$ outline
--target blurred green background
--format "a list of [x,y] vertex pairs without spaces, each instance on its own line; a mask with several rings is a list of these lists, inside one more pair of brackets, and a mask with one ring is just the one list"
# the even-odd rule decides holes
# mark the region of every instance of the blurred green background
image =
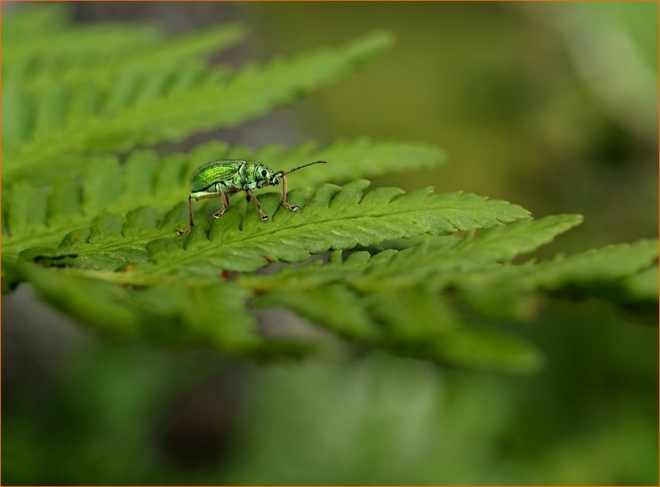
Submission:
[[[3,300],[2,371],[2,484],[12,484],[658,484],[658,333],[656,324],[639,324],[599,302],[546,302],[535,321],[512,331],[532,340],[546,354],[546,366],[539,375],[520,377],[440,368],[432,364],[370,351],[347,350],[345,360],[262,365],[231,361],[204,350],[170,351],[97,337],[45,309],[23,287]],[[364,136],[424,142],[446,149],[449,164],[436,170],[386,177],[373,183],[410,189],[431,184],[438,191],[467,191],[520,204],[538,217],[560,212],[583,213],[586,223],[538,253],[542,256],[658,236],[658,7],[656,3],[188,3],[79,3],[71,6],[74,22],[152,21],[175,34],[229,21],[241,21],[251,29],[251,39],[221,58],[233,64],[336,45],[374,30],[389,30],[397,40],[395,47],[357,74],[263,119],[213,136],[253,146],[268,142],[291,144],[312,138],[326,144],[338,138]],[[263,320],[296,320],[284,312],[264,313]],[[3,3],[4,17],[21,7]]]

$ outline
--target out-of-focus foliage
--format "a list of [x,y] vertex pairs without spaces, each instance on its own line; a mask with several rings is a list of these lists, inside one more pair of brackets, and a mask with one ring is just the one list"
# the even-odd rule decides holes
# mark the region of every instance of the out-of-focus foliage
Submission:
[[556,4],[550,9],[540,10],[533,5],[526,6],[527,11],[538,15],[539,21],[548,23],[562,34],[568,51],[576,68],[610,119],[629,131],[651,143],[656,142],[658,122],[658,94],[656,88],[658,84],[658,4],[649,2],[645,3],[611,2],[594,9],[585,4],[567,5]]

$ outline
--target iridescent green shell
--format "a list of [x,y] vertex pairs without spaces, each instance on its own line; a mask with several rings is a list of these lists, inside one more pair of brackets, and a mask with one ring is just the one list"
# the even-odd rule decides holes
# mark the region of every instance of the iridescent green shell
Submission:
[[200,192],[205,190],[217,182],[229,181],[237,175],[241,166],[247,163],[242,160],[222,160],[208,163],[200,167],[193,172],[190,179],[191,188],[192,192]]

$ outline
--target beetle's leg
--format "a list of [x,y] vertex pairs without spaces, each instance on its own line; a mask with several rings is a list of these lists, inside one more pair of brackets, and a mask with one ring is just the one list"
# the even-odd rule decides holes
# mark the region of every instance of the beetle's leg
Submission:
[[188,199],[189,221],[189,227],[188,229],[184,231],[180,230],[175,230],[175,233],[180,236],[187,235],[192,229],[194,225],[192,206],[192,195],[190,195]]
[[223,203],[223,207],[218,211],[214,214],[212,216],[213,219],[216,219],[223,215],[228,208],[229,206],[229,201],[228,197],[226,193],[220,189],[220,196],[222,197]]
[[284,175],[282,178],[282,195],[280,199],[281,204],[284,206],[288,209],[292,211],[296,211],[300,208],[298,206],[290,205],[290,204],[286,202],[287,190],[287,185],[286,178]]
[[217,193],[213,193],[202,195],[204,196],[195,197],[191,194],[188,199],[189,219],[190,225],[188,229],[184,231],[180,230],[175,230],[178,236],[183,236],[189,234],[194,226],[193,214],[192,207],[192,199],[195,199],[197,201],[204,199],[217,197],[222,195],[224,206],[220,211],[213,215],[213,218],[218,218],[227,209],[228,205],[228,199],[225,193],[221,191]]
[[270,218],[263,213],[262,207],[260,203],[256,197],[249,188],[245,188],[245,191],[249,198],[250,198],[254,201],[257,206],[259,215],[260,215],[262,221],[266,221]]

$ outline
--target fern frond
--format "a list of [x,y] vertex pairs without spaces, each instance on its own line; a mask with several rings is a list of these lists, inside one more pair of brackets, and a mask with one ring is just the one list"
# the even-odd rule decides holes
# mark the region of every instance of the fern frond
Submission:
[[[520,254],[532,251],[581,222],[580,215],[556,215],[537,220],[523,219],[510,224],[487,229],[477,235],[469,234],[460,238],[442,237],[441,242],[426,240],[412,247],[399,251],[389,249],[372,256],[367,252],[359,252],[351,255],[344,263],[338,254],[325,266],[306,266],[296,269],[287,268],[271,276],[260,276],[256,275],[241,277],[247,285],[263,292],[281,288],[311,288],[316,283],[327,284],[333,282],[346,282],[362,293],[386,289],[397,289],[429,282],[435,279],[444,287],[452,276],[471,272],[492,270],[496,275],[501,269],[500,263],[510,261]],[[440,279],[445,280],[443,285]]]
[[[178,93],[199,89],[216,84],[229,76],[229,69],[222,67],[207,69],[199,61],[189,59],[178,63],[170,62],[160,65],[132,67],[109,73],[106,79],[91,80],[85,77],[71,81],[61,80],[29,87],[10,82],[5,84],[2,99],[6,101],[3,107],[3,153],[8,161],[12,161],[15,153],[22,147],[36,141],[46,139],[69,130],[78,130],[93,120],[114,115],[118,111],[131,107],[139,106],[147,102],[168,97]],[[72,154],[62,154],[71,158]],[[85,160],[78,156],[79,161]]]
[[[294,190],[288,200],[302,208],[294,214],[280,206],[278,194],[270,193],[259,198],[264,210],[275,216],[266,224],[257,217],[255,205],[249,205],[244,216],[242,206],[231,207],[221,219],[215,220],[207,231],[203,222],[195,227],[187,238],[172,236],[149,241],[159,234],[185,224],[185,209],[182,204],[177,211],[178,216],[165,217],[159,227],[155,216],[150,227],[118,244],[117,239],[128,232],[120,215],[107,215],[96,220],[97,236],[96,242],[81,243],[69,246],[70,240],[54,250],[37,249],[22,254],[23,259],[75,257],[65,261],[67,265],[93,269],[112,270],[123,264],[138,264],[127,278],[151,281],[167,275],[215,277],[222,271],[252,271],[275,261],[298,262],[330,249],[350,250],[358,245],[366,246],[389,240],[412,237],[424,234],[446,234],[497,225],[528,217],[528,212],[518,206],[469,194],[456,193],[433,195],[429,189],[405,193],[395,188],[379,188],[365,194],[368,181],[358,180],[341,187],[329,184],[320,186],[308,203],[309,189]],[[153,263],[146,263],[146,258],[126,262],[127,249],[146,248]],[[101,254],[104,260],[94,259]]]
[[66,12],[63,8],[48,6],[44,8],[26,8],[5,18],[3,22],[3,82],[18,84],[30,93],[56,80],[60,83],[70,84],[76,80],[79,84],[86,80],[104,86],[116,81],[117,73],[130,69],[146,73],[167,66],[171,67],[190,60],[204,60],[210,54],[219,52],[243,39],[247,33],[241,25],[231,24],[211,28],[183,36],[167,39],[154,26],[101,24],[63,28],[66,22]]
[[359,293],[345,284],[335,283],[319,287],[301,288],[284,288],[272,291],[257,298],[253,303],[259,307],[282,306],[352,341],[366,345],[382,347],[396,354],[434,360],[445,364],[520,373],[527,373],[538,369],[541,364],[540,354],[535,348],[519,339],[486,329],[462,326],[460,318],[449,302],[429,287],[422,284],[395,290],[382,290],[366,294]]
[[122,337],[137,337],[163,346],[176,347],[201,345],[223,351],[227,354],[254,357],[285,356],[296,357],[313,350],[313,345],[290,339],[268,340],[257,330],[255,318],[245,310],[246,302],[250,295],[249,291],[231,283],[201,283],[191,286],[183,282],[171,282],[144,289],[133,289],[96,279],[46,269],[31,265],[20,267],[22,277],[32,282],[40,297],[67,314],[103,333]]
[[400,251],[391,249],[372,256],[367,252],[357,252],[342,263],[340,254],[336,254],[327,265],[314,264],[295,269],[286,268],[271,276],[250,275],[240,277],[239,282],[257,291],[269,292],[281,289],[310,289],[335,283],[346,283],[359,292],[366,293],[389,289],[403,289],[423,283],[437,289],[455,289],[468,297],[471,292],[483,292],[504,299],[508,297],[517,300],[518,294],[535,291],[555,295],[567,295],[575,298],[593,296],[618,302],[620,297],[614,290],[636,289],[638,292],[628,292],[628,302],[645,301],[658,296],[651,294],[658,285],[650,282],[657,272],[658,240],[642,240],[635,243],[610,246],[538,263],[532,260],[519,265],[497,263],[514,258],[520,252],[534,250],[528,244],[533,238],[517,249],[513,248],[504,251],[497,247],[498,241],[505,242],[507,234],[513,235],[526,226],[530,236],[538,229],[538,244],[547,243],[556,235],[565,231],[581,220],[575,214],[536,220],[523,220],[512,224],[483,231],[484,238],[467,236],[438,249],[429,250],[425,243]]
[[[243,40],[246,34],[245,28],[238,24],[228,24],[211,28],[181,37],[169,39],[161,39],[157,42],[147,42],[136,46],[128,52],[119,52],[97,58],[80,60],[67,58],[67,62],[32,63],[28,77],[8,76],[6,82],[20,85],[27,93],[34,94],[55,80],[67,87],[67,91],[75,93],[80,87],[90,84],[97,85],[102,92],[110,91],[127,72],[141,78],[145,84],[150,80],[159,76],[159,72],[163,70],[174,73],[181,72],[180,77],[197,67],[204,66],[209,55],[219,53]],[[17,74],[27,74],[22,71]]]
[[[370,141],[363,138],[352,141],[342,141],[317,150],[315,144],[306,143],[289,150],[277,145],[267,145],[255,152],[243,147],[229,147],[225,144],[213,142],[198,146],[192,153],[169,156],[160,160],[150,151],[134,151],[123,165],[113,156],[98,157],[89,161],[81,183],[71,179],[59,180],[49,187],[35,186],[23,181],[12,185],[3,193],[3,224],[5,228],[3,239],[3,259],[14,260],[20,252],[31,247],[50,247],[58,245],[69,231],[88,229],[94,219],[105,213],[125,214],[139,207],[152,206],[165,213],[185,201],[189,190],[189,175],[202,164],[213,160],[236,158],[260,161],[276,169],[288,169],[314,160],[325,159],[332,162],[319,168],[311,167],[289,179],[290,187],[312,186],[326,182],[342,182],[361,177],[372,177],[387,173],[418,169],[443,162],[443,154],[437,149],[420,144]],[[168,234],[164,231],[151,235],[150,239]]]
[[480,288],[476,296],[489,294],[498,298],[502,301],[510,300],[512,309],[523,306],[523,298],[526,293],[533,292],[554,296],[564,296],[574,300],[593,297],[624,306],[633,306],[637,303],[653,301],[657,309],[657,295],[650,299],[646,296],[627,292],[628,280],[639,273],[651,272],[655,268],[657,273],[658,245],[657,240],[641,240],[632,244],[615,245],[576,254],[566,257],[561,255],[553,259],[538,263],[531,261],[518,266],[506,265],[500,269],[485,271],[481,273],[468,273],[458,278],[454,276],[447,281],[464,290],[463,294],[469,301],[474,290]]
[[561,296],[576,300],[580,299],[595,298],[608,301],[630,312],[632,317],[657,324],[658,298],[657,288],[658,256],[658,239],[648,240],[644,239],[631,244],[612,245],[569,256],[560,255],[548,261],[522,269],[507,279],[519,279],[523,286],[534,287],[554,296]]
[[298,57],[290,61],[276,60],[262,67],[246,66],[232,78],[216,84],[183,91],[164,98],[160,97],[135,105],[131,105],[116,111],[40,137],[24,144],[10,157],[4,160],[3,177],[7,183],[26,178],[36,183],[69,176],[71,171],[81,167],[81,159],[72,157],[63,160],[62,155],[80,155],[95,151],[127,151],[138,145],[151,144],[165,140],[180,140],[196,131],[233,126],[251,118],[261,116],[274,107],[288,103],[328,81],[348,72],[388,47],[392,43],[388,36],[379,34],[370,36],[339,49],[320,51]]
[[[555,235],[564,231],[581,220],[571,215],[537,220],[523,220],[513,224],[484,231],[481,239],[468,236],[433,251],[424,252],[425,244],[401,251],[387,250],[372,257],[366,252],[353,253],[342,263],[341,252],[335,252],[327,264],[317,261],[297,269],[285,268],[272,275],[241,275],[236,282],[261,294],[255,302],[256,306],[283,306],[350,339],[382,346],[407,355],[431,357],[450,363],[518,371],[533,369],[540,364],[538,352],[516,339],[489,330],[463,326],[467,309],[492,317],[529,318],[530,305],[538,294],[565,295],[575,298],[592,296],[612,301],[633,313],[657,312],[657,295],[627,293],[627,299],[614,291],[629,290],[631,276],[622,281],[620,277],[640,271],[638,285],[650,291],[658,285],[650,282],[657,274],[657,241],[641,241],[631,245],[612,246],[575,255],[561,260],[567,263],[550,276],[544,277],[554,261],[537,264],[532,261],[516,266],[496,266],[497,261],[513,259],[517,251],[502,250],[507,239],[512,245],[525,227],[529,236],[511,247],[529,251],[538,243],[546,243]],[[329,292],[333,299],[323,299],[324,292]],[[538,231],[537,239],[530,237]]]
[[658,256],[658,240],[641,240],[633,244],[625,244],[611,245],[598,249],[594,249],[578,254],[567,257],[563,255],[559,255],[551,260],[539,264],[526,273],[526,279],[536,285],[548,290],[555,290],[574,285],[586,285],[606,281],[615,281],[631,275],[649,266]]
[[[51,71],[56,73],[73,65],[79,65],[86,62],[93,64],[99,63],[104,59],[109,62],[131,52],[138,46],[156,45],[161,38],[156,27],[143,25],[135,26],[104,24],[105,25],[81,26],[60,31],[33,34],[28,41],[20,37],[15,38],[10,35],[3,35],[3,70],[7,68],[7,79],[17,81]],[[7,23],[11,26],[11,16]]]
[[540,354],[534,347],[517,338],[484,327],[464,326],[458,313],[449,300],[439,297],[436,291],[424,285],[417,285],[405,289],[380,291],[366,296],[364,302],[377,323],[384,326],[382,332],[382,346],[400,354],[426,358],[432,358],[440,362],[460,366],[469,366],[473,368],[521,373],[536,371],[542,363]]

